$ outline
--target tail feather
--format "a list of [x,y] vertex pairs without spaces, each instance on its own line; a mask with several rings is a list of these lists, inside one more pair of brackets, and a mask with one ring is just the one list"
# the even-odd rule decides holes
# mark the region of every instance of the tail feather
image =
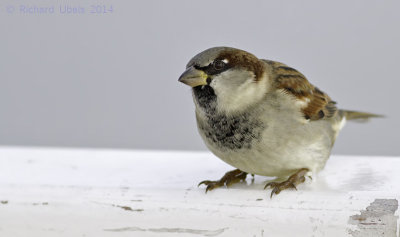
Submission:
[[363,112],[354,111],[346,110],[339,110],[339,113],[347,119],[345,120],[354,120],[362,122],[366,122],[367,121],[371,118],[382,118],[385,116],[381,115],[375,114]]

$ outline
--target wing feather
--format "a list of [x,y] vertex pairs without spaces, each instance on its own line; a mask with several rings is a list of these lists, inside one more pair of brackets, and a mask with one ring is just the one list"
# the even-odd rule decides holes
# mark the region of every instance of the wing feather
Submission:
[[305,76],[295,69],[288,66],[282,63],[266,60],[263,61],[272,66],[272,73],[274,77],[273,79],[277,89],[282,89],[296,98],[296,100],[302,101],[304,102],[301,110],[305,118],[313,121],[322,119],[331,118],[336,114],[338,110],[336,106],[336,102],[332,101],[330,97],[325,93],[320,90],[314,86],[307,80]]

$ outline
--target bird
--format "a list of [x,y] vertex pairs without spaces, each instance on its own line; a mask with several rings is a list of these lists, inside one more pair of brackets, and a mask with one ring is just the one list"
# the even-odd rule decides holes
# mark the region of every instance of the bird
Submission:
[[213,47],[199,53],[190,59],[183,74],[179,77],[178,81],[191,87],[195,110],[198,131],[209,150],[219,158],[236,169],[228,172],[220,179],[215,181],[207,180],[200,182],[199,185],[206,185],[206,192],[221,187],[244,181],[248,174],[272,177],[276,177],[276,181],[268,182],[263,189],[271,188],[271,197],[286,189],[296,189],[297,185],[303,183],[307,177],[312,177],[324,168],[339,132],[343,127],[347,120],[367,120],[374,117],[382,117],[377,114],[338,109],[336,103],[325,93],[309,82],[301,72],[283,63],[270,60],[260,59],[246,51],[230,47]]

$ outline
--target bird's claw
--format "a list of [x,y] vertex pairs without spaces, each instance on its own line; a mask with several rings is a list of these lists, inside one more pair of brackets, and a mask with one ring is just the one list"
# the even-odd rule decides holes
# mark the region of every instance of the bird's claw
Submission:
[[297,190],[297,189],[294,183],[292,183],[289,181],[285,181],[280,183],[275,182],[271,182],[266,184],[264,188],[265,189],[269,187],[271,187],[273,190],[272,189],[270,197],[271,199],[274,194],[276,195],[279,194],[282,190],[289,189],[293,189]]
[[286,181],[282,182],[270,182],[265,185],[264,189],[271,187],[272,189],[270,197],[271,199],[274,194],[276,195],[279,194],[282,190],[289,189],[293,189],[297,190],[297,189],[296,185],[304,182],[305,180],[305,175],[309,170],[306,168],[302,168],[304,169],[301,169],[294,174],[289,177]]
[[207,180],[205,180],[201,182],[198,184],[198,187],[203,184],[207,185],[211,183],[213,181]]
[[207,192],[219,187],[226,186],[228,187],[233,184],[241,181],[246,179],[247,173],[239,170],[240,169],[237,169],[226,173],[221,179],[217,181],[213,181],[207,180],[201,182],[197,185],[199,186],[203,184],[207,186],[205,191],[207,194]]
[[222,183],[219,181],[214,181],[207,180],[200,182],[198,185],[198,187],[203,184],[206,185],[206,191],[204,192],[208,193],[207,192],[219,187],[224,186],[224,183]]

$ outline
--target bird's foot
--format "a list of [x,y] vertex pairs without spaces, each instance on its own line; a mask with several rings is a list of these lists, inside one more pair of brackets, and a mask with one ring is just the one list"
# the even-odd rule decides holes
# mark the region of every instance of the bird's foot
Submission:
[[201,182],[197,185],[199,186],[203,184],[207,186],[206,189],[206,194],[207,192],[219,187],[226,186],[228,187],[233,184],[236,183],[243,181],[246,179],[247,173],[242,171],[238,169],[236,169],[226,173],[221,179],[217,181],[213,181],[207,180]]
[[264,188],[265,190],[267,187],[271,187],[273,189],[271,192],[271,199],[274,194],[279,194],[282,190],[289,189],[296,189],[297,191],[296,185],[304,182],[306,173],[309,172],[309,169],[305,168],[301,168],[303,169],[298,170],[295,174],[291,175],[286,181],[282,182],[271,182],[266,184]]

